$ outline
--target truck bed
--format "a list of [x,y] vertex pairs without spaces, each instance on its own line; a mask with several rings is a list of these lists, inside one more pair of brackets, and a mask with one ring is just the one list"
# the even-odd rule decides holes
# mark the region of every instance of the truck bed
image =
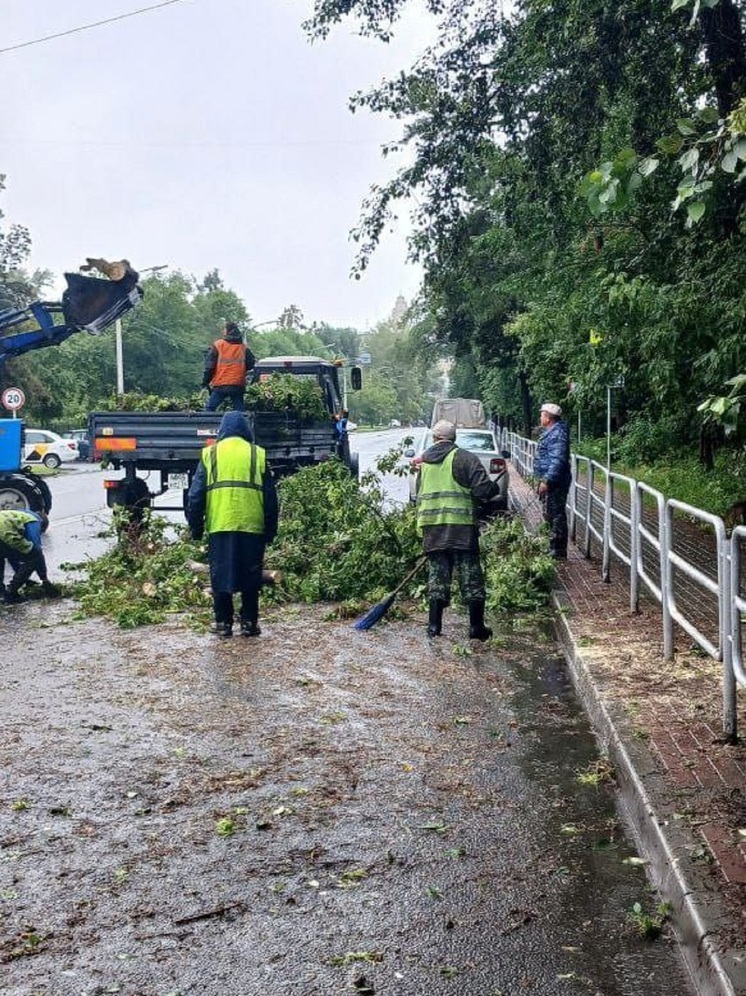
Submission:
[[[205,445],[216,439],[222,415],[203,411],[185,412],[93,412],[89,418],[89,434],[93,443],[95,460],[108,459],[116,468],[133,462],[141,470],[166,470],[170,472],[183,472],[195,469]],[[247,413],[247,418],[253,423],[256,443],[266,449],[268,462],[277,476],[326,459],[337,452],[337,439],[333,421],[312,421],[302,420],[288,413],[265,412]]]

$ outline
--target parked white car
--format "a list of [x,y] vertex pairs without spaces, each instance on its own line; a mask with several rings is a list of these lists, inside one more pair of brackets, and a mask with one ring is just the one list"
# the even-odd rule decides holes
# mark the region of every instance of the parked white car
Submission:
[[[491,510],[498,511],[508,509],[509,476],[506,457],[499,449],[496,435],[490,428],[456,428],[456,445],[475,454],[480,460],[492,480],[500,479],[500,493],[490,502]],[[433,443],[432,431],[429,427],[423,433],[416,448],[404,450],[404,456],[408,458],[419,456]],[[409,502],[416,503],[419,484],[419,473],[409,475]]]
[[64,439],[56,433],[48,430],[26,428],[23,457],[25,463],[33,464],[40,463],[50,469],[56,469],[64,462],[78,460],[78,445],[75,439]]

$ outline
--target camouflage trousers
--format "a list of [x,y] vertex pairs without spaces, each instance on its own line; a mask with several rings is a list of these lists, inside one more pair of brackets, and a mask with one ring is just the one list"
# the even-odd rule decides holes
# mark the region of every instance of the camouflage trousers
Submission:
[[486,596],[484,575],[480,559],[479,551],[453,550],[428,553],[428,594],[430,599],[441,601],[447,605],[450,603],[452,576],[455,570],[458,581],[462,601],[467,604],[474,601],[484,601]]

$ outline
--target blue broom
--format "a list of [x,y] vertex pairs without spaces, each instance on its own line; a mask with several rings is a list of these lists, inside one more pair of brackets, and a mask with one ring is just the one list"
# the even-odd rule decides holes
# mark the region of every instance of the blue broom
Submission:
[[370,609],[353,623],[353,628],[360,631],[370,630],[389,610],[399,592],[415,575],[425,565],[427,557],[423,556],[417,562],[413,568],[403,579],[394,590]]

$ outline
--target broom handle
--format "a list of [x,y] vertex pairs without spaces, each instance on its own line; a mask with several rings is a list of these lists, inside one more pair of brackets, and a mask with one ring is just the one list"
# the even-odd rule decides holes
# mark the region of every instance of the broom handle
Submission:
[[413,568],[402,580],[390,594],[393,596],[397,594],[404,586],[422,567],[426,561],[426,556],[422,556],[417,562]]

